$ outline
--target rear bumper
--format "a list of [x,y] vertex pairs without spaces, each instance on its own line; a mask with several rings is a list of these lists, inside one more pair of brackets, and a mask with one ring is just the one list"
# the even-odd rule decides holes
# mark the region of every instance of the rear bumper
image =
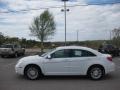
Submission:
[[111,72],[115,71],[115,63],[112,63],[106,67],[105,73],[107,74]]
[[14,52],[1,52],[0,56],[1,55],[6,56],[8,56],[14,55]]

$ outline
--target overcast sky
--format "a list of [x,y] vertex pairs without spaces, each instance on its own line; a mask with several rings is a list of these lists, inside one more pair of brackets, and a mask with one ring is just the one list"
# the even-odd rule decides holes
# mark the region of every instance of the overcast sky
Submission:
[[[70,41],[76,41],[77,37],[77,35],[76,31],[79,30],[79,39],[80,41],[89,40],[98,40],[102,39],[102,40],[111,38],[110,37],[110,32],[112,29],[120,27],[120,0],[70,0],[67,3],[68,6],[71,5],[85,5],[90,4],[87,6],[82,6],[68,7],[70,10],[71,11],[67,12],[67,40]],[[17,37],[21,38],[23,37],[27,39],[34,39],[38,40],[34,37],[30,36],[30,32],[29,27],[34,17],[40,15],[45,9],[39,9],[41,8],[53,7],[62,6],[63,4],[64,3],[60,1],[62,0],[0,0],[0,32],[1,32],[5,35],[7,35],[13,37]],[[50,8],[49,11],[54,15],[56,24],[56,31],[55,35],[50,38],[53,38],[47,41],[64,41],[64,13],[62,12],[61,11],[62,8]],[[16,12],[21,10],[29,10],[31,11],[21,12]],[[105,6],[105,3],[115,3],[113,4],[106,4]],[[102,4],[100,5],[90,5],[92,4]],[[38,9],[40,10],[30,10],[32,9]],[[5,13],[5,12],[9,12],[10,13]]]

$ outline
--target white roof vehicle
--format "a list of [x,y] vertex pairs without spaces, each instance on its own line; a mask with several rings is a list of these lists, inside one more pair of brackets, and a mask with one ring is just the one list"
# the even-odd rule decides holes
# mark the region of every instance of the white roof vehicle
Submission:
[[115,70],[115,65],[112,61],[112,59],[111,55],[99,53],[99,52],[90,48],[78,46],[62,46],[64,47],[59,47],[55,49],[50,52],[48,52],[40,56],[38,55],[25,57],[19,60],[15,67],[16,73],[22,75],[26,76],[27,78],[32,80],[40,78],[40,76],[45,75],[87,75],[90,79],[97,80],[101,79],[106,74]]

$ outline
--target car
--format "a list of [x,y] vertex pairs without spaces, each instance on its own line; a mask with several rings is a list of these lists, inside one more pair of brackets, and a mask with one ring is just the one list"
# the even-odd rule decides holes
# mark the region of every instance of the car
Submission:
[[106,45],[101,45],[98,50],[99,52],[104,53],[111,54],[113,56],[119,56],[120,52],[119,48],[118,48],[111,44],[104,44]]
[[15,70],[17,74],[22,75],[23,75],[29,79],[31,80],[35,80],[40,78],[42,76],[59,75],[87,75],[90,79],[94,80],[98,80],[102,79],[105,75],[115,70],[115,65],[112,61],[112,59],[111,55],[107,54],[103,54],[97,51],[90,48],[78,46],[61,46],[63,47],[58,47],[49,52],[45,53],[40,56],[41,55],[28,56],[20,59],[15,66]]
[[18,55],[24,55],[25,53],[25,48],[22,48],[20,45],[16,44],[4,44],[2,45],[1,45],[0,49],[0,53],[1,57],[5,57],[8,56],[6,57],[11,56],[18,57]]

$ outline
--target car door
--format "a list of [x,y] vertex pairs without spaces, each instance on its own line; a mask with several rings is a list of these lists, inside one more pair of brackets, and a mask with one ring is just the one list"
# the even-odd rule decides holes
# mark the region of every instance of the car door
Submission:
[[50,53],[51,59],[47,59],[47,57],[44,62],[44,66],[45,74],[48,75],[68,75],[69,73],[69,64],[70,64],[68,60],[69,60],[68,53],[69,50],[68,50],[62,49],[64,50],[58,50],[51,54]]
[[69,65],[71,75],[84,75],[86,71],[88,63],[92,60],[93,60],[97,57],[95,57],[96,55],[89,51],[77,49],[73,49],[72,52],[73,53],[70,60],[70,67]]

